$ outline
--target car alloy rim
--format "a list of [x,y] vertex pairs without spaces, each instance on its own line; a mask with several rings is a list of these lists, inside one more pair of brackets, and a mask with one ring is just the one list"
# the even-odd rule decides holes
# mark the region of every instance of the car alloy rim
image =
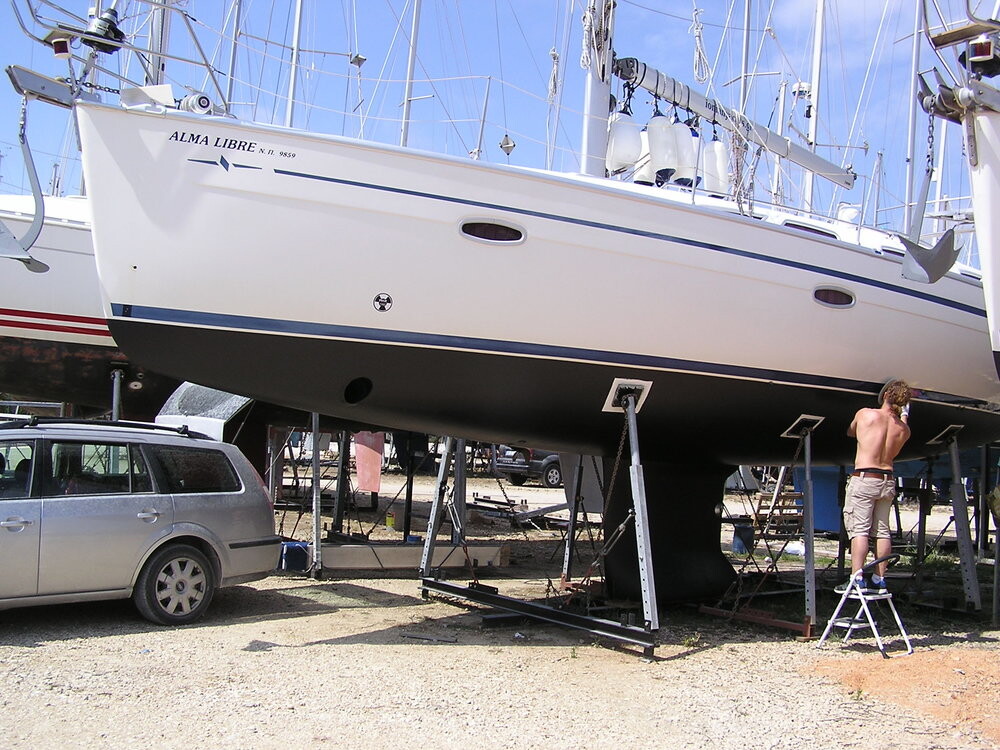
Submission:
[[186,557],[173,559],[161,569],[156,582],[156,599],[162,609],[169,614],[188,614],[198,607],[204,597],[206,585],[206,574],[195,561]]

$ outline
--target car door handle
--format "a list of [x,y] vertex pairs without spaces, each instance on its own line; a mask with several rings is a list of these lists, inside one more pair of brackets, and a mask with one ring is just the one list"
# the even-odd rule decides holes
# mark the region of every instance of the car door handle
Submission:
[[4,521],[0,521],[0,528],[21,528],[32,525],[34,523],[32,520],[11,518]]
[[151,510],[147,511],[142,511],[137,514],[137,518],[146,521],[150,522],[154,522],[158,519],[161,514],[155,510]]

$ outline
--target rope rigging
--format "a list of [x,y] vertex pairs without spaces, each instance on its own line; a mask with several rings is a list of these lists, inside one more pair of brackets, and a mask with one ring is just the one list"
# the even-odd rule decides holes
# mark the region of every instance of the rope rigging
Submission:
[[700,17],[704,10],[698,8],[694,4],[692,16],[692,23],[688,30],[694,37],[695,48],[694,52],[693,73],[695,80],[699,83],[704,83],[709,80],[710,70],[707,55],[704,47],[703,32],[703,26]]

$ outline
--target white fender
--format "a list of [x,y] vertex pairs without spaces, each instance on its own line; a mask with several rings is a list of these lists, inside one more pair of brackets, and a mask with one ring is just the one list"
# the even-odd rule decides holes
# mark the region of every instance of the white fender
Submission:
[[639,125],[634,122],[631,116],[622,112],[616,112],[611,116],[609,124],[609,136],[606,160],[606,167],[609,173],[615,173],[636,163],[641,156],[642,147]]
[[696,176],[698,161],[698,133],[686,124],[681,122],[677,122],[670,126],[676,138],[677,154],[677,168],[672,178],[673,182],[688,186],[692,185]]
[[640,184],[649,185],[654,184],[655,176],[655,172],[652,161],[649,142],[650,140],[647,130],[643,130],[640,134],[642,146],[636,169],[633,175],[633,182]]
[[647,128],[652,169],[661,183],[669,181],[677,167],[678,161],[676,135],[669,118],[662,115],[656,115],[648,121]]
[[729,181],[729,151],[725,143],[720,140],[713,140],[703,146],[701,158],[701,170],[703,177],[703,187],[707,193],[717,195],[728,195],[730,186]]

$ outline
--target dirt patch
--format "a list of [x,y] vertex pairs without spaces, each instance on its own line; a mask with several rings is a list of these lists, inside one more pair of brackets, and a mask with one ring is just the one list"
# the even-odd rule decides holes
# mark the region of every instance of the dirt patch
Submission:
[[816,672],[841,682],[852,696],[861,701],[870,695],[897,705],[913,709],[947,723],[972,730],[1000,745],[1000,655],[997,651],[972,647],[953,647],[946,650],[919,650],[911,655],[888,659],[845,660],[841,658],[829,658],[817,663]]

